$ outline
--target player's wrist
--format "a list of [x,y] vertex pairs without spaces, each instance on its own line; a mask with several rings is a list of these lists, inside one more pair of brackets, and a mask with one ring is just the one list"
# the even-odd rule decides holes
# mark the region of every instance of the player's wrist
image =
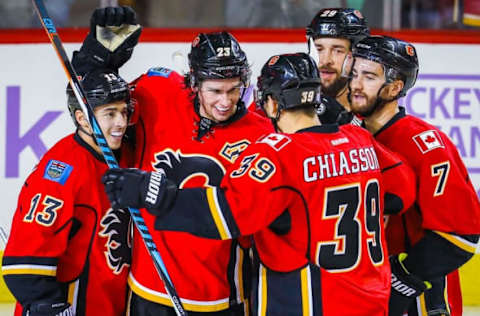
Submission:
[[32,316],[73,316],[74,314],[73,308],[71,307],[69,303],[65,302],[57,302],[53,303],[49,302],[35,302],[30,305],[28,309],[27,315]]
[[389,316],[400,316],[407,310],[417,296],[421,295],[427,289],[431,288],[431,284],[427,281],[423,280],[409,271],[404,262],[408,255],[405,253],[400,253],[402,254],[390,256],[391,274],[391,293],[389,305]]

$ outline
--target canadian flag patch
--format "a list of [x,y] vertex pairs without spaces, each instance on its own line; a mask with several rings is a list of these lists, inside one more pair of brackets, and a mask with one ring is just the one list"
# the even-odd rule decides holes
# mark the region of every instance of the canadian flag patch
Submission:
[[423,132],[414,136],[413,135],[413,139],[416,144],[419,148],[423,154],[437,148],[444,148],[444,145],[438,132],[439,131],[433,130],[430,130]]
[[279,134],[273,133],[272,133],[257,141],[259,143],[265,143],[269,145],[277,151],[281,150],[281,149],[291,141],[287,136]]

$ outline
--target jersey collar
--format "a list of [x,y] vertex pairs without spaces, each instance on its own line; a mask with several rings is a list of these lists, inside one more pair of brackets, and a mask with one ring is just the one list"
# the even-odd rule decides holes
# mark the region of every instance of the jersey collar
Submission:
[[[103,163],[106,163],[104,158],[103,155],[102,155],[97,152],[87,143],[78,135],[78,131],[76,131],[74,135],[74,139],[79,145],[83,147],[87,150],[98,160]],[[120,158],[120,150],[113,150],[114,155],[117,160]]]
[[296,133],[310,132],[319,133],[334,133],[339,131],[339,125],[335,123],[332,124],[318,125],[302,129],[298,130]]
[[374,134],[374,138],[375,137],[380,133],[385,130],[389,127],[402,118],[406,116],[405,108],[401,106],[399,106],[399,112],[394,115],[387,123]]

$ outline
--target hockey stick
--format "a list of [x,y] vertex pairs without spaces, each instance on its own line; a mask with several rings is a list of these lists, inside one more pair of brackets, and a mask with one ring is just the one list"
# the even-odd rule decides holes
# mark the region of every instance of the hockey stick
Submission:
[[3,243],[4,245],[4,249],[7,244],[8,240],[8,235],[4,229],[4,228],[0,226],[0,239]]
[[[60,60],[72,89],[84,113],[88,113],[87,116],[92,127],[94,136],[101,150],[109,168],[119,168],[118,164],[95,118],[93,110],[86,97],[83,89],[67,55],[53,22],[50,18],[44,4],[43,0],[32,0],[35,8],[43,26]],[[165,286],[165,288],[173,304],[175,311],[178,316],[183,316],[187,315],[184,309],[160,255],[156,247],[145,223],[138,209],[129,208],[131,216],[152,258],[157,271]]]

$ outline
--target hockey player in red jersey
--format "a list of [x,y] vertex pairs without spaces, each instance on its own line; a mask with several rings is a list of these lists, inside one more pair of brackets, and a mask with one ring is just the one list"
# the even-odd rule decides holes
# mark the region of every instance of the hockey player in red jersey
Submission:
[[[24,183],[20,193],[10,235],[3,258],[2,274],[8,287],[18,302],[15,315],[38,316],[42,315],[111,316],[125,315],[125,305],[127,294],[127,279],[131,255],[131,241],[129,237],[130,217],[127,210],[112,209],[100,179],[108,167],[103,158],[101,150],[93,138],[92,130],[72,91],[68,89],[68,106],[77,129],[75,133],[64,138],[54,145],[43,157]],[[126,167],[125,152],[120,155],[120,149],[127,126],[128,115],[132,104],[128,84],[112,71],[101,69],[86,75],[81,82],[110,148],[121,158],[122,165]]]
[[[268,120],[247,111],[240,99],[250,76],[250,68],[245,54],[234,37],[226,32],[213,33],[201,33],[193,39],[189,56],[190,72],[184,77],[169,69],[160,67],[150,69],[135,81],[133,94],[138,104],[136,164],[138,168],[153,171],[162,171],[181,188],[196,186],[218,186],[227,169],[247,146],[262,135],[268,134],[273,130]],[[185,309],[191,314],[202,313],[212,315],[244,315],[244,303],[248,290],[243,280],[248,268],[248,257],[237,240],[219,241],[200,238],[187,233],[153,231],[153,216],[146,215],[145,220]],[[173,308],[149,255],[137,231],[134,231],[134,244],[131,271],[128,282],[133,292],[130,301],[130,313],[136,315],[175,315]],[[94,26],[79,52],[75,52],[74,64],[83,67],[95,67],[101,60],[115,68],[122,66],[117,61],[124,45],[125,55],[134,48],[130,41],[135,32],[113,52],[105,48],[95,32],[97,28],[108,28],[109,23],[122,21],[126,24],[135,22],[127,19],[130,14],[124,13],[125,8],[109,8],[96,10],[92,19]],[[113,15],[119,17],[109,19]]]
[[273,56],[266,63],[258,80],[258,102],[279,132],[266,135],[249,146],[229,169],[220,186],[205,188],[178,189],[161,172],[161,184],[152,190],[151,173],[135,169],[114,169],[107,172],[103,179],[112,204],[144,207],[157,216],[155,228],[161,230],[185,232],[208,238],[226,240],[250,234],[254,236],[254,276],[252,290],[252,310],[255,315],[317,315],[374,316],[386,315],[390,290],[390,272],[383,231],[383,193],[396,185],[400,197],[408,208],[414,199],[414,174],[410,168],[376,142],[366,130],[349,124],[341,127],[336,124],[321,125],[315,111],[320,95],[319,72],[313,59],[304,53]]
[[480,204],[465,167],[455,146],[447,136],[437,128],[415,117],[406,114],[404,108],[398,106],[398,98],[404,95],[415,83],[418,71],[418,60],[414,45],[391,37],[373,36],[360,41],[354,48],[355,59],[350,87],[351,109],[364,117],[365,127],[374,134],[376,139],[390,149],[402,155],[413,168],[417,176],[417,200],[413,207],[402,216],[390,216],[387,225],[387,242],[392,258],[392,290],[390,316],[401,315],[408,309],[408,315],[447,315],[458,316],[462,314],[461,294],[456,270],[473,256],[480,232]]
[[356,125],[361,125],[361,120],[350,112],[350,105],[347,96],[348,87],[347,82],[353,60],[352,55],[352,49],[353,45],[363,38],[370,34],[366,21],[359,10],[348,8],[326,8],[320,10],[315,16],[307,27],[306,32],[308,44],[308,49],[313,57],[314,55],[319,67],[322,87],[322,102],[318,109],[319,116],[322,123],[328,123],[337,122],[340,124],[352,123]]

